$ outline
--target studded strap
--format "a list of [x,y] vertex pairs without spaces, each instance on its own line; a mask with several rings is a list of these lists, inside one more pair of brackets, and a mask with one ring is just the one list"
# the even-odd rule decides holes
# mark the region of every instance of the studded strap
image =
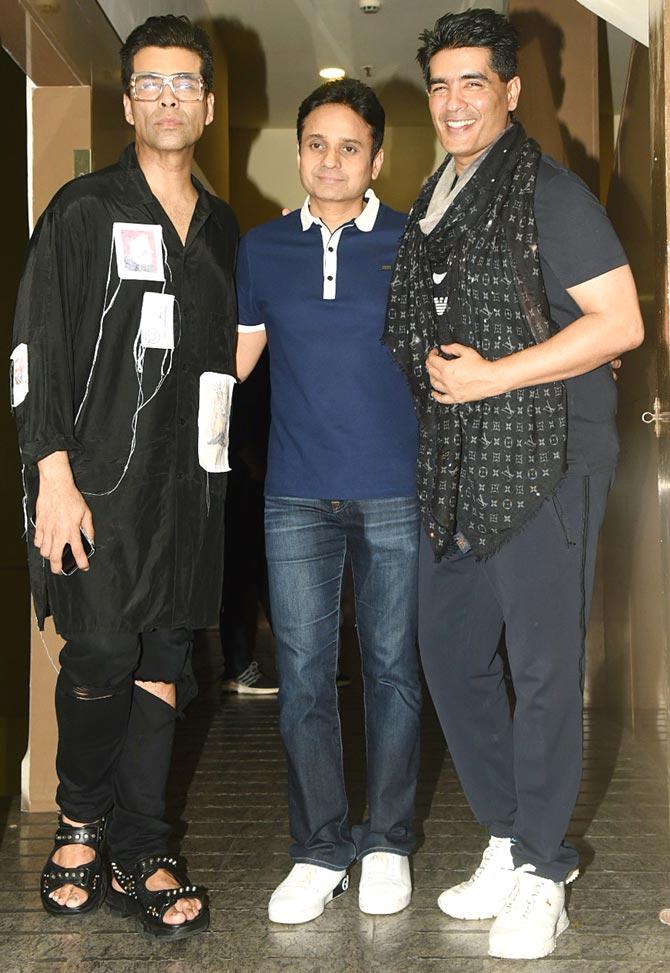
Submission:
[[148,877],[161,868],[165,869],[177,878],[182,884],[186,884],[180,873],[177,870],[177,859],[165,855],[154,855],[136,862],[133,870],[138,879],[143,882]]
[[[188,884],[188,880],[178,873],[176,859],[166,856],[152,856],[136,863],[132,871],[128,871],[112,860],[111,866],[114,877],[125,893],[132,898],[139,901],[147,915],[158,921],[162,921],[164,914],[181,898],[198,898],[205,909],[207,903],[207,890],[204,886]],[[176,877],[181,884],[178,888],[152,891],[146,887],[145,879],[160,868],[164,868]]]
[[72,885],[81,888],[90,893],[95,892],[100,875],[96,860],[85,865],[67,868],[58,865],[50,860],[43,870],[41,878],[43,893],[48,894],[56,888],[66,885]]
[[180,898],[196,898],[201,901],[203,909],[207,903],[207,893],[205,887],[198,885],[185,885],[178,888],[153,891],[146,890],[146,899],[143,903],[146,913],[161,922],[165,914]]
[[64,822],[59,815],[59,825],[55,835],[55,844],[57,848],[65,845],[80,844],[93,848],[97,850],[103,840],[105,829],[105,817],[98,821],[80,826],[74,826]]

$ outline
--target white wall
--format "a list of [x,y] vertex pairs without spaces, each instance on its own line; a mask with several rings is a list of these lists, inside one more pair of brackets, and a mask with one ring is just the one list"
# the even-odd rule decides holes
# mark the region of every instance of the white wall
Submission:
[[641,43],[649,47],[649,5],[647,0],[578,0],[582,5],[605,20]]
[[203,0],[133,0],[132,5],[130,0],[98,0],[100,6],[122,40],[137,26],[146,20],[149,16],[165,14],[185,14],[193,21],[211,20],[206,4]]
[[[305,195],[298,178],[296,159],[296,134],[293,128],[267,128],[260,131],[241,129],[231,129],[231,202],[244,229],[279,214],[283,205],[292,209],[301,206]],[[431,126],[410,127],[387,127],[385,139],[385,161],[379,178],[374,186],[376,192],[386,203],[402,211],[406,211],[415,198],[422,182],[443,158],[443,151],[437,142]]]

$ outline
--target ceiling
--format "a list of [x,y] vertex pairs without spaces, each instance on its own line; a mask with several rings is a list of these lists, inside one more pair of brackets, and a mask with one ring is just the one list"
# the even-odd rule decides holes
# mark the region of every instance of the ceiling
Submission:
[[348,76],[368,80],[382,98],[390,125],[430,124],[419,69],[414,60],[418,44],[418,34],[443,14],[478,6],[504,10],[506,0],[381,0],[378,13],[366,14],[360,10],[359,0],[207,0],[207,5],[229,51],[230,97],[230,124],[237,128],[292,128],[300,101],[321,82],[318,73],[322,67],[337,66],[344,68]]

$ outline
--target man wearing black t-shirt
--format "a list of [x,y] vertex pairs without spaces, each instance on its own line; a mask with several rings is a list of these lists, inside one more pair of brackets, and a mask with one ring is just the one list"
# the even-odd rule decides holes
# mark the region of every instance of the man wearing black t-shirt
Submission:
[[[642,324],[633,279],[624,253],[602,207],[579,178],[544,156],[512,116],[522,87],[515,68],[519,37],[506,18],[488,9],[444,16],[422,34],[418,60],[423,70],[435,129],[448,157],[424,187],[410,215],[393,273],[385,340],[407,376],[420,420],[418,483],[423,526],[419,574],[419,639],[425,675],[453,758],[471,808],[492,837],[474,876],[440,895],[440,909],[460,919],[494,918],[488,945],[492,956],[532,959],[550,954],[566,925],[565,884],[577,875],[578,853],[564,838],[579,789],[581,770],[581,718],[585,631],[593,584],[597,541],[616,462],[615,389],[608,361],[642,342]],[[516,703],[511,713],[498,645],[504,631]]]

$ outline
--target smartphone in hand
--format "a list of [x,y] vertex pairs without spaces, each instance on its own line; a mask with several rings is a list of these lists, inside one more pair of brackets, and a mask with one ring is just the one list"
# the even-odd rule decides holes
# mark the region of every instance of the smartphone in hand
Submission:
[[[65,576],[71,576],[78,570],[78,566],[74,557],[70,544],[68,542],[63,549],[61,574]],[[81,528],[80,533],[83,548],[86,556],[89,560],[95,552],[95,548],[93,543]]]

